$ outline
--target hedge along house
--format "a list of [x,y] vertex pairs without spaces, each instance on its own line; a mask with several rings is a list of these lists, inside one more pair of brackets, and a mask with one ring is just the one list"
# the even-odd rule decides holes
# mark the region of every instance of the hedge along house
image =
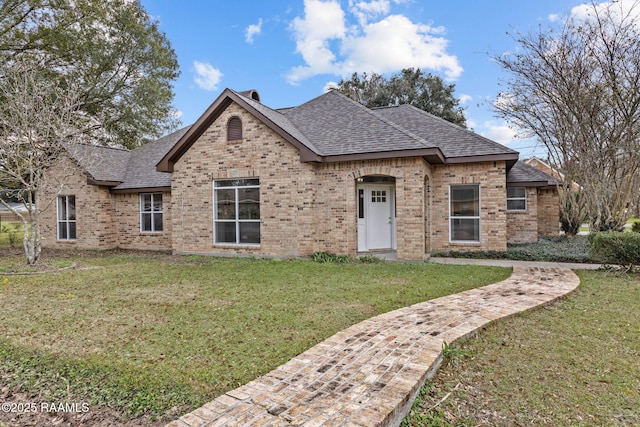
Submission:
[[[518,152],[408,105],[369,109],[336,92],[329,92],[295,108],[274,110],[262,104],[256,91],[238,93],[227,88],[193,125],[130,152],[97,147],[86,147],[90,157],[102,159],[90,167],[82,166],[88,162],[73,155],[60,162],[76,162],[77,172],[64,178],[63,192],[57,197],[57,209],[48,218],[46,246],[74,246],[85,248],[171,249],[176,253],[291,257],[308,256],[319,250],[348,255],[378,251],[395,252],[398,259],[421,260],[432,251],[461,250],[505,250],[507,242],[534,241],[544,234],[558,235],[558,202],[553,178],[518,162]],[[69,227],[73,221],[73,237]]]

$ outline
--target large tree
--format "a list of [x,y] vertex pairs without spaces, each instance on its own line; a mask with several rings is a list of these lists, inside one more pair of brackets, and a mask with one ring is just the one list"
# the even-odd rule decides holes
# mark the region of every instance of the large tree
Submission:
[[454,96],[455,84],[446,85],[439,76],[424,73],[419,69],[408,68],[388,78],[376,73],[369,75],[365,72],[361,75],[354,73],[349,80],[342,79],[337,85],[337,90],[369,108],[409,104],[463,127],[467,127],[463,109],[459,105],[459,100]]
[[[0,100],[0,184],[0,202],[13,212],[22,221],[24,230],[23,244],[28,264],[37,263],[41,251],[40,220],[42,214],[55,200],[44,200],[39,194],[46,187],[59,191],[62,185],[46,172],[59,158],[65,150],[73,151],[76,144],[87,141],[87,129],[95,127],[98,123],[79,109],[80,97],[75,83],[63,84],[51,78],[51,71],[37,62],[19,62],[0,64]],[[9,204],[9,200],[17,200],[25,206],[24,211]]]
[[177,60],[168,40],[138,2],[134,0],[3,0],[0,4],[0,61],[8,63],[34,57],[52,72],[50,76],[53,80],[72,81],[78,86],[79,110],[97,119],[94,128],[88,129],[96,142],[133,148],[164,134],[177,125],[172,105],[173,95],[172,81],[178,76]]
[[[581,220],[585,208],[593,228],[597,230],[621,229],[630,214],[628,209],[640,186],[640,30],[637,3],[619,2],[597,4],[593,1],[585,10],[586,14],[567,18],[559,28],[540,28],[538,32],[514,35],[517,47],[512,54],[493,57],[509,75],[505,89],[499,96],[496,109],[501,116],[513,123],[526,134],[537,137],[547,148],[552,163],[556,164],[565,177],[563,212],[565,216],[578,215],[573,221]],[[579,183],[583,188],[579,195],[569,190],[571,181]]]
[[172,81],[179,75],[176,57],[168,41],[136,0],[0,0],[0,190],[0,202],[9,208],[8,198],[21,200],[27,211],[13,210],[24,224],[24,248],[29,264],[36,263],[40,255],[40,218],[43,211],[55,203],[55,199],[43,200],[43,188],[62,190],[59,183],[53,182],[47,171],[59,158],[63,151],[73,151],[77,143],[116,145],[133,148],[164,134],[177,125],[172,105],[173,94]]

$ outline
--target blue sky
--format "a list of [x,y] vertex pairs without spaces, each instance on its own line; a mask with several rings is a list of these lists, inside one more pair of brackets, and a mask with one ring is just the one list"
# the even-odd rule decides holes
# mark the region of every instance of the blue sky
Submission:
[[516,45],[507,33],[515,30],[526,32],[561,19],[584,2],[576,0],[446,0],[275,0],[267,1],[245,0],[226,1],[218,0],[141,0],[142,4],[169,39],[178,57],[181,75],[175,83],[175,106],[184,125],[193,123],[216,98],[223,89],[228,87],[238,91],[257,89],[265,106],[277,108],[299,105],[323,93],[328,84],[347,78],[354,72],[374,72],[389,75],[411,66],[436,74],[456,86],[456,96],[462,100],[469,126],[476,132],[521,152],[521,158],[535,155],[546,157],[545,151],[532,140],[519,141],[514,139],[514,132],[492,112],[492,102],[498,95],[500,79],[506,77],[489,56],[515,50]]

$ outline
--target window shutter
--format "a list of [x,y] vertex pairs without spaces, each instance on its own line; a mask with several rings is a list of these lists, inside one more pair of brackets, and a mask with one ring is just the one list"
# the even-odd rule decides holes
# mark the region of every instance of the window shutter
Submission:
[[242,140],[242,123],[239,117],[234,117],[229,120],[228,124],[227,133],[227,141],[233,141]]

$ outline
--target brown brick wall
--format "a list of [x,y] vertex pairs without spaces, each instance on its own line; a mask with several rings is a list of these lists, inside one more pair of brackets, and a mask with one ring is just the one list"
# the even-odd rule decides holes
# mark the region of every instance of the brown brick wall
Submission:
[[535,187],[527,187],[527,209],[524,211],[507,211],[507,243],[529,243],[538,241],[538,212],[539,208],[537,190]]
[[[232,104],[193,145],[175,165],[172,181],[172,203],[173,247],[175,251],[218,254],[252,254],[270,256],[306,256],[314,252],[313,237],[316,184],[315,175],[312,165],[301,163],[298,151],[265,125],[236,104]],[[218,179],[259,177],[260,190],[261,244],[257,246],[242,246],[214,244],[213,181]],[[243,141],[226,142],[226,124],[232,116],[240,116],[243,126]]]
[[[506,174],[504,161],[497,162],[486,162],[466,164],[435,165],[432,176],[430,193],[432,210],[431,215],[431,251],[439,251],[456,250],[461,251],[494,250],[498,251],[506,250]],[[449,225],[449,191],[451,185],[459,184],[480,184],[480,243],[450,242]]]
[[[505,161],[467,164],[430,165],[421,158],[409,158],[314,164],[301,162],[298,150],[238,105],[232,103],[212,124],[175,165],[171,192],[163,192],[164,231],[160,233],[140,233],[139,193],[111,194],[107,188],[87,184],[86,176],[77,170],[67,158],[52,170],[51,176],[65,182],[61,194],[76,195],[78,232],[76,242],[57,242],[55,202],[46,214],[43,229],[46,246],[88,248],[172,249],[179,253],[201,253],[225,255],[248,254],[263,256],[308,256],[319,250],[353,256],[357,253],[358,241],[356,184],[358,178],[372,174],[395,177],[397,255],[400,260],[423,260],[425,253],[447,250],[505,250],[507,241],[532,241],[540,235],[557,234],[558,211],[556,191],[528,189],[528,212],[506,213]],[[249,246],[214,244],[213,181],[221,179],[254,177],[260,180],[261,244]],[[449,242],[449,186],[458,184],[478,184],[480,188],[481,210],[481,234],[479,243]],[[226,142],[226,124],[232,116],[240,116],[243,126],[243,140]],[[43,195],[50,198],[59,186],[53,185]]]
[[[65,157],[51,170],[49,184],[41,196],[41,200],[48,203],[48,207],[42,217],[42,227],[43,247],[89,249],[108,249],[117,247],[147,250],[171,250],[171,192],[163,192],[163,221],[164,231],[160,233],[140,233],[139,193],[112,194],[107,187],[88,184],[86,175],[78,169],[74,163]],[[77,231],[76,240],[57,240],[57,216],[55,199],[57,194],[64,195],[74,195],[76,199],[76,223]]]
[[544,189],[529,187],[527,190],[527,211],[522,212],[516,211],[511,211],[507,212],[507,243],[529,243],[538,241],[543,236],[559,236],[559,210],[557,190],[555,188],[551,189]]
[[[425,253],[425,200],[424,179],[429,167],[421,158],[347,162],[314,165],[302,162],[296,149],[240,107],[233,103],[193,145],[174,167],[172,190],[173,226],[173,247],[177,252],[248,254],[280,256],[307,256],[317,251],[327,251],[339,254],[356,255],[357,245],[356,178],[367,175],[385,175],[396,177],[397,235],[398,258],[422,260]],[[261,244],[255,247],[214,244],[213,227],[213,181],[219,179],[256,177],[260,179],[261,217]],[[233,116],[241,117],[243,124],[243,140],[239,142],[226,142],[226,122]]]
[[163,210],[163,232],[140,232],[140,193],[127,193],[113,194],[114,203],[118,236],[118,246],[127,249],[160,250],[172,250],[171,231],[172,227],[171,214],[171,193],[167,191],[162,192]]
[[538,192],[538,237],[551,236],[558,236],[560,232],[559,219],[559,196],[556,188],[550,189],[540,189]]
[[354,256],[357,251],[357,229],[356,182],[357,178],[369,175],[381,175],[395,177],[397,254],[399,259],[408,260],[423,260],[425,253],[425,203],[424,178],[430,167],[422,158],[404,158],[402,159],[374,160],[323,164],[317,166],[317,219],[316,233],[318,237],[317,250]]
[[[40,193],[39,203],[47,205],[42,217],[41,233],[43,240],[43,247],[60,248],[99,249],[114,248],[117,244],[114,210],[114,202],[107,188],[88,184],[87,178],[68,157],[61,157],[60,162],[50,170],[48,186]],[[57,240],[57,215],[55,198],[59,195],[74,195],[76,199],[76,225],[77,229],[75,241]]]

